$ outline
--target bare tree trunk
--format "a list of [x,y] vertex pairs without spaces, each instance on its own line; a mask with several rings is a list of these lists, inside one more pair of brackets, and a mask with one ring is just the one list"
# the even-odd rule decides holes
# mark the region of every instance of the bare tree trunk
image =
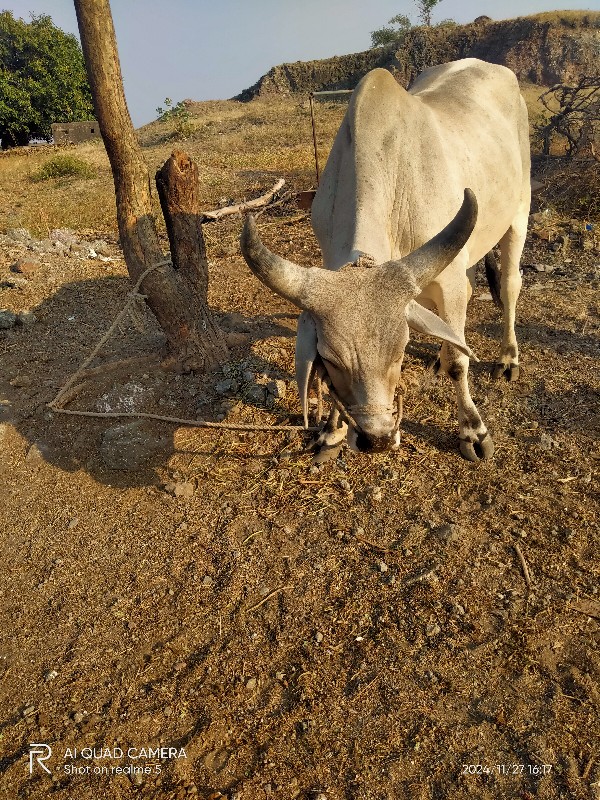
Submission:
[[[136,138],[126,103],[109,0],[74,0],[85,61],[100,129],[111,165],[115,186],[118,226],[125,259],[130,276],[136,281],[144,270],[164,260],[156,229],[151,200],[149,173]],[[153,270],[143,281],[142,290],[168,340],[170,364],[183,370],[204,369],[227,356],[227,348],[222,334],[214,322],[206,301],[207,273],[203,277],[200,289],[189,291],[195,277],[201,277],[202,266],[206,270],[206,257],[196,270],[186,269],[183,281],[177,270],[167,266]],[[204,248],[201,229],[198,224],[195,232],[197,253]]]

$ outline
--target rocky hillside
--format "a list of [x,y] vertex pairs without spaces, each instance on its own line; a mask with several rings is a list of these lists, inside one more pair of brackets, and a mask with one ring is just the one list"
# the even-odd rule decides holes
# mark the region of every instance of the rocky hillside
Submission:
[[409,31],[401,48],[395,46],[375,49],[360,53],[317,61],[285,64],[274,67],[256,83],[234,99],[248,101],[258,96],[297,93],[330,89],[352,89],[368,70],[378,67],[389,68],[405,86],[426,67],[464,57],[475,57],[511,67],[520,80],[546,86],[561,82],[571,82],[585,74],[597,74],[600,60],[600,12],[552,12],[497,22],[484,17],[466,25],[415,28]]

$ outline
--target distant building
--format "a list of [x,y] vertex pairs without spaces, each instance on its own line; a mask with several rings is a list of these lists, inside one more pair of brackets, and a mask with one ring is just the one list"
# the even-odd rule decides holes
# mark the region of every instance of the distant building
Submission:
[[97,120],[90,120],[88,121],[83,121],[63,123],[53,123],[51,126],[54,144],[76,144],[100,137],[100,129]]

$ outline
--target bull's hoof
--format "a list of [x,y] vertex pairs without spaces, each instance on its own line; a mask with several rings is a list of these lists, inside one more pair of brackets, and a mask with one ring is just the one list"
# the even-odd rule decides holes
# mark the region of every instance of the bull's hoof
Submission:
[[493,440],[490,434],[486,432],[475,442],[464,439],[460,439],[460,451],[464,458],[473,462],[490,459],[494,453],[494,447]]
[[320,465],[336,459],[340,452],[341,451],[343,442],[328,445],[324,443],[315,447],[312,462],[313,465]]
[[504,377],[507,381],[512,382],[518,380],[520,372],[520,368],[518,364],[505,364],[501,362],[495,364],[492,370],[492,377],[495,381]]

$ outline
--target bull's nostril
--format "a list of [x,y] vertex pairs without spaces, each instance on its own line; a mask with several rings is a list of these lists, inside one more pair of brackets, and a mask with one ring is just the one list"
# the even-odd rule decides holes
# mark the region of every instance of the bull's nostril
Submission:
[[361,432],[357,434],[356,445],[357,449],[361,452],[370,452],[372,449],[372,443],[370,439],[363,433]]

